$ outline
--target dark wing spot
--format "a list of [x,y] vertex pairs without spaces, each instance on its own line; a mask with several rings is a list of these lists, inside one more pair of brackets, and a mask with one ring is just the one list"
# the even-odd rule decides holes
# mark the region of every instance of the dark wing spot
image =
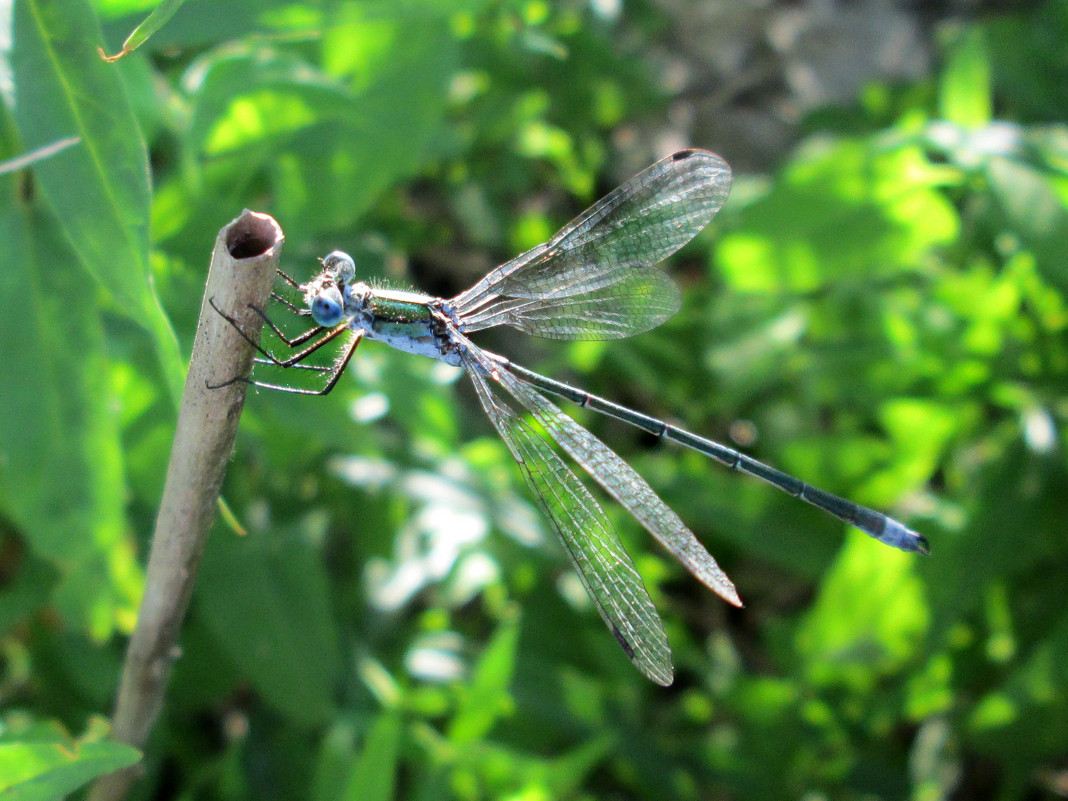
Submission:
[[673,161],[680,161],[689,158],[694,155],[697,151],[691,148],[679,151],[675,153],[671,157]]
[[628,657],[633,660],[635,657],[635,651],[633,647],[618,628],[614,624],[611,628],[613,634],[623,650]]

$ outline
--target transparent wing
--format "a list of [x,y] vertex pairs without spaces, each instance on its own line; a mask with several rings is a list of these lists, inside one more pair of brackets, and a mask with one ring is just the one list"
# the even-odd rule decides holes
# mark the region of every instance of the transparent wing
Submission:
[[618,282],[579,296],[559,298],[549,302],[524,298],[503,298],[462,320],[464,332],[470,332],[500,325],[507,325],[534,336],[551,339],[603,340],[629,337],[655,328],[675,314],[680,304],[680,295],[673,281],[659,269],[631,272]]
[[606,624],[635,666],[650,679],[665,686],[672,682],[673,674],[669,647],[662,623],[638,573],[603,511],[589,492],[544,439],[506,403],[492,392],[483,373],[484,358],[472,347],[463,362],[485,412],[518,463],[539,506],[564,545],[585,587]]
[[[669,256],[701,230],[725,202],[730,188],[730,168],[719,156],[703,150],[684,150],[665,158],[620,186],[564,227],[549,241],[496,268],[473,287],[450,301],[461,319],[492,312],[491,306],[519,298],[542,302],[552,308],[559,299],[583,296],[626,281],[636,271],[644,271]],[[609,294],[601,298],[602,304],[611,306],[615,297],[629,297]],[[653,280],[648,287],[662,289],[663,284]]]
[[672,509],[665,504],[643,478],[619,456],[540,393],[534,387],[505,369],[499,369],[493,375],[505,389],[532,413],[553,439],[700,581],[725,600],[736,606],[742,606],[736,588],[711,555]]

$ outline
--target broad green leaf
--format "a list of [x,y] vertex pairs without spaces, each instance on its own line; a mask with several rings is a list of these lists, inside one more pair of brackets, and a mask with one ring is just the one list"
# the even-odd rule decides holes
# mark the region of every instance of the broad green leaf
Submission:
[[403,728],[400,716],[393,712],[386,712],[378,718],[367,733],[363,746],[349,774],[345,789],[340,798],[344,801],[388,801],[394,797]]
[[[891,441],[895,443],[896,460],[893,466],[871,480],[864,499],[877,506],[891,505],[903,487],[922,486],[936,471],[946,447],[953,436],[959,434],[960,412],[955,407],[928,401],[897,398],[887,400],[880,410],[881,421]],[[922,437],[916,435],[917,430],[925,433]]]
[[80,143],[80,139],[76,137],[70,137],[43,146],[29,153],[0,162],[0,175],[23,169],[37,162],[50,158],[62,150]]
[[291,54],[250,48],[208,55],[198,67],[204,71],[195,99],[189,133],[191,145],[209,156],[219,156],[235,150],[250,148],[268,139],[283,144],[286,134],[295,134],[312,123],[333,122],[340,123],[346,116],[345,106],[352,98],[345,88],[316,70],[307,62]]
[[544,755],[490,741],[471,744],[459,751],[452,775],[477,775],[490,790],[486,797],[549,799],[573,797],[596,770],[613,754],[618,755],[622,749],[617,734],[607,732],[596,738],[585,740],[571,750]]
[[93,7],[102,18],[118,17],[135,14],[143,14],[159,4],[159,0],[93,0]]
[[991,66],[982,28],[972,27],[963,32],[960,38],[951,49],[948,62],[940,80],[939,107],[942,118],[965,128],[979,128],[989,123],[992,116]]
[[[280,41],[317,38],[330,29],[337,10],[351,4],[294,3],[283,0],[228,0],[224,3],[186,3],[181,11],[156,32],[142,49],[154,51],[206,49],[220,42],[228,45],[262,37]],[[363,18],[406,22],[417,25],[429,19],[449,20],[461,15],[474,15],[490,5],[489,0],[361,0],[358,4]],[[105,22],[109,41],[118,41],[140,17],[158,5],[158,0],[93,0],[94,6]]]
[[0,746],[0,796],[6,801],[58,801],[97,777],[134,764],[139,761],[142,754],[130,746],[115,742],[93,742],[75,745],[72,749],[67,743],[21,742],[2,742]]
[[[416,21],[374,22],[357,21],[336,28],[338,35],[351,35],[347,40],[328,37],[323,41],[323,57],[329,71],[340,76],[349,75],[356,97],[349,111],[349,128],[330,154],[332,160],[307,158],[307,165],[313,169],[304,181],[315,190],[315,208],[322,208],[339,223],[357,217],[386,188],[416,171],[440,144],[439,129],[445,114],[449,80],[457,67],[459,45],[447,19],[428,19]],[[365,68],[358,68],[359,55],[352,61],[352,53],[366,55]],[[379,47],[383,39],[393,44],[387,51]],[[361,193],[354,198],[353,191],[358,185]],[[320,171],[329,164],[331,172]]]
[[7,207],[0,216],[0,328],[0,336],[6,347],[4,405],[0,420],[0,502],[35,549],[61,572],[56,599],[65,620],[99,638],[131,625],[143,579],[128,534],[124,508],[126,503],[122,445],[109,376],[103,331],[93,286],[87,287],[64,240],[32,210]]
[[302,725],[323,722],[332,710],[341,663],[338,642],[321,554],[308,543],[275,528],[268,532],[255,532],[240,538],[227,531],[217,531],[209,543],[200,572],[197,595],[197,609],[234,665],[250,680],[268,703]]
[[542,775],[548,798],[563,798],[577,791],[592,772],[619,746],[613,732],[607,732],[600,737],[588,740],[570,752],[554,757]]
[[330,34],[323,43],[327,74],[292,56],[261,49],[208,57],[193,113],[191,141],[217,161],[231,158],[247,174],[262,172],[270,177],[276,206],[271,211],[291,227],[306,231],[335,230],[351,226],[386,188],[415,172],[430,155],[444,117],[448,78],[457,64],[457,43],[446,19],[431,18],[414,22],[356,20],[344,26],[344,38]]
[[34,174],[80,263],[115,300],[119,308],[151,333],[162,369],[175,401],[180,397],[185,369],[171,327],[153,291],[148,261],[149,173],[145,145],[125,94],[120,76],[93,51],[93,43],[102,40],[97,20],[85,0],[71,0],[62,4],[33,0],[16,4],[12,66],[19,93],[14,115],[27,149],[76,135],[82,142],[35,166]]

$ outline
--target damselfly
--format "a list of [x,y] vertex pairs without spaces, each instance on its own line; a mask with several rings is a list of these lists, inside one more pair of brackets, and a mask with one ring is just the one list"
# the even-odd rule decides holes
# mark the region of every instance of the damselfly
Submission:
[[[702,544],[634,469],[542,394],[550,393],[699,451],[729,467],[754,476],[851,524],[883,543],[907,551],[928,553],[925,538],[896,520],[816,488],[726,446],[534,372],[477,346],[468,335],[501,324],[544,338],[601,340],[628,337],[654,328],[676,312],[681,299],[674,283],[655,266],[702,230],[727,199],[732,175],[727,163],[711,152],[690,148],[663,159],[617,188],[542,244],[496,268],[468,290],[449,300],[412,292],[381,289],[356,280],[354,259],[337,250],[323,259],[321,273],[303,285],[281,275],[302,293],[307,309],[288,304],[293,311],[311,317],[317,325],[292,339],[263,314],[268,325],[296,354],[281,360],[261,347],[259,363],[313,370],[321,374],[322,386],[315,390],[246,380],[258,386],[306,394],[325,394],[333,388],[361,340],[365,338],[464,368],[486,414],[516,460],[542,512],[559,537],[606,624],[637,668],[651,680],[667,686],[674,676],[665,630],[643,583],[602,508],[522,411],[526,410],[541,429],[673,554],[694,576],[731,604],[742,605],[735,587]],[[303,363],[314,351],[347,332],[353,332],[338,359],[330,367]]]

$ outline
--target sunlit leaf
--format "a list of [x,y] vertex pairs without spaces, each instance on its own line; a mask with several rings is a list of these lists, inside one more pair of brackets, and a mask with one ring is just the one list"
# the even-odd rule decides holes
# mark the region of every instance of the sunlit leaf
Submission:
[[173,333],[152,288],[148,260],[149,174],[145,146],[122,86],[121,77],[92,51],[92,42],[101,40],[99,26],[86,0],[76,0],[60,5],[32,0],[16,5],[12,67],[21,91],[14,115],[26,145],[31,148],[76,135],[82,143],[36,165],[34,173],[67,239],[81,263],[124,312],[150,332],[174,400],[180,396],[185,369]]
[[[250,154],[253,165],[266,145],[274,147],[270,161],[259,166],[270,173],[276,188],[277,216],[300,228],[332,229],[350,225],[386,187],[415,171],[429,155],[445,110],[445,83],[456,62],[456,43],[445,20],[431,18],[420,22],[368,21],[358,18],[324,40],[328,71],[322,74],[305,62],[267,50],[225,55],[206,62],[204,80],[193,115],[192,137],[209,155]],[[242,165],[249,170],[250,162],[243,156]],[[405,48],[395,47],[403,39]]]
[[726,236],[717,251],[717,263],[735,289],[745,291],[808,290],[832,280],[871,281],[896,269],[915,269],[929,249],[952,241],[959,227],[956,213],[938,188],[944,176],[929,167],[917,148],[887,150],[876,142],[841,141],[828,144],[814,143],[809,152],[800,155],[772,191],[743,211],[743,230]]
[[991,120],[991,67],[983,31],[975,26],[965,30],[951,51],[946,67],[941,77],[939,102],[941,114],[944,119],[967,128],[980,128]]
[[0,742],[0,793],[6,801],[52,801],[63,798],[97,777],[134,764],[140,759],[140,753],[130,746],[115,742],[91,742],[79,745],[72,749],[61,743],[29,742]]
[[481,740],[501,717],[509,712],[512,705],[508,690],[515,666],[518,631],[517,621],[513,620],[502,625],[478,662],[470,685],[465,692],[463,700],[449,728],[448,736],[451,741],[461,747]]
[[[0,334],[6,346],[5,369],[8,382],[0,425],[0,497],[7,515],[18,524],[37,552],[58,568],[62,577],[56,598],[66,619],[101,639],[111,634],[123,617],[129,623],[140,594],[141,580],[126,526],[123,456],[118,421],[109,385],[103,329],[98,307],[65,242],[33,210],[7,207],[0,218],[5,245],[0,261]],[[70,331],[77,331],[77,346],[70,339]]]
[[805,671],[811,681],[821,685],[838,684],[857,692],[867,692],[884,676],[902,668],[919,655],[917,651],[928,624],[922,584],[914,572],[916,559],[913,555],[876,547],[867,539],[858,535],[851,538],[822,585],[820,594],[797,633],[797,647],[805,663]]

